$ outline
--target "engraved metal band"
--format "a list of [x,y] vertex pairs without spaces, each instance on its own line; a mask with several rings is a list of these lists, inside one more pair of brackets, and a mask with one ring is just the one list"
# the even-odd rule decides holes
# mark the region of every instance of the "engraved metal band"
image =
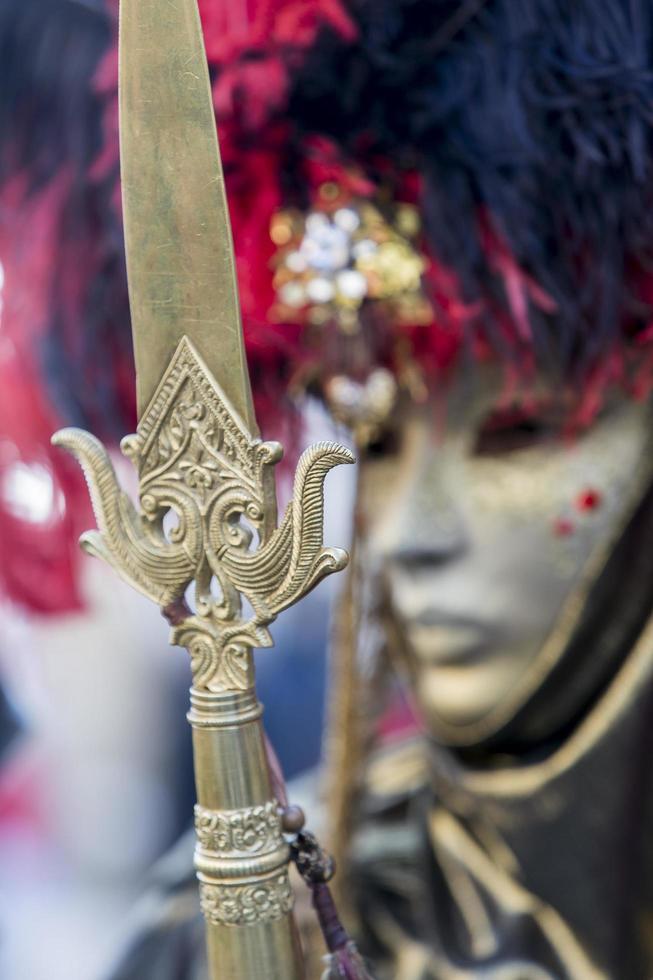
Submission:
[[257,697],[253,688],[246,691],[226,692],[218,694],[198,689],[193,686],[190,692],[191,708],[187,715],[188,722],[195,728],[211,729],[215,730],[239,726],[259,719],[263,712],[263,708]]
[[277,849],[283,842],[279,805],[275,799],[262,805],[236,810],[219,811],[211,810],[200,805],[195,805],[195,826],[200,846],[207,851],[218,853],[224,857],[234,858],[257,855]]
[[198,842],[195,853],[195,865],[200,883],[201,905],[205,916],[212,924],[245,925],[279,918],[291,911],[293,900],[287,870],[289,849],[282,832],[279,805],[275,799],[257,806],[223,811],[212,810],[198,804],[195,808],[195,824]]
[[255,881],[229,885],[222,884],[218,885],[204,882],[200,875],[200,902],[204,916],[210,924],[236,927],[253,925],[282,918],[290,912],[293,906],[293,895],[287,871],[278,872],[266,879],[259,878]]

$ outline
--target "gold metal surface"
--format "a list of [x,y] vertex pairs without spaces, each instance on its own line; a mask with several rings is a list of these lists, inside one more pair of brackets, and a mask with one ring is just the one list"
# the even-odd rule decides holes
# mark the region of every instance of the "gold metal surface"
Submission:
[[292,915],[292,895],[288,873],[289,850],[281,831],[279,813],[270,782],[261,723],[262,710],[252,687],[246,691],[214,693],[192,687],[189,717],[192,727],[198,803],[194,814],[197,836],[195,864],[200,885],[200,901],[206,924],[210,980],[288,980],[304,978],[303,957]]
[[196,0],[120,0],[120,127],[122,188],[126,252],[136,367],[139,414],[149,403],[182,336],[188,334],[251,434],[257,433],[244,351],[231,234],[206,59]]
[[[348,556],[340,549],[322,547],[323,485],[328,471],[337,464],[354,461],[350,451],[333,443],[321,443],[307,450],[298,462],[293,498],[277,528],[273,466],[282,456],[281,446],[252,438],[188,338],[183,337],[134,435],[123,439],[122,449],[139,470],[140,511],[121,489],[106,450],[94,436],[77,429],[63,429],[52,440],[74,454],[85,471],[99,529],[82,535],[84,549],[110,563],[124,580],[162,607],[172,625],[171,642],[188,648],[192,667],[191,712],[198,805],[196,862],[209,941],[211,978],[286,980],[302,976],[301,957],[291,916],[292,900],[287,871],[289,852],[283,838],[273,799],[260,719],[263,712],[254,692],[253,648],[273,644],[267,627],[280,611],[298,600],[327,575],[344,567]],[[194,585],[194,611],[186,603],[189,586]],[[177,520],[173,527],[164,523],[171,512]]]
[[[121,448],[139,470],[141,513],[120,489],[110,459],[98,439],[78,429],[64,429],[54,437],[55,444],[68,448],[82,463],[90,488],[99,530],[87,532],[81,540],[86,551],[110,563],[124,580],[162,607],[174,621],[171,642],[187,647],[191,654],[195,688],[218,692],[250,689],[253,679],[250,649],[273,644],[267,627],[278,613],[300,599],[325,576],[344,567],[348,558],[344,550],[322,547],[323,485],[328,471],[337,464],[353,461],[350,451],[333,443],[321,443],[304,452],[296,471],[293,499],[276,529],[276,498],[272,469],[282,456],[281,445],[251,437],[187,337],[182,339],[156,393],[141,418],[135,435],[124,438]],[[192,582],[195,587],[195,615],[184,608],[184,597]],[[177,525],[167,530],[163,523],[170,510],[176,515]],[[247,599],[249,613],[243,610],[243,598]]]
[[121,150],[126,248],[138,386],[139,420],[136,434],[123,439],[122,448],[139,472],[139,509],[121,489],[106,450],[94,436],[76,429],[63,429],[52,440],[75,455],[85,472],[99,529],[82,535],[84,549],[110,563],[122,578],[159,605],[172,626],[171,642],[189,649],[192,673],[190,721],[192,726],[197,794],[195,862],[206,924],[210,980],[302,980],[306,971],[294,923],[288,869],[289,853],[273,793],[254,679],[253,648],[273,645],[268,627],[279,613],[348,561],[345,551],[322,547],[323,483],[331,467],[354,459],[348,450],[329,442],[307,449],[297,465],[293,499],[278,527],[273,467],[282,457],[281,445],[258,439],[245,358],[230,233],[207,70],[196,0],[121,0],[120,56]]

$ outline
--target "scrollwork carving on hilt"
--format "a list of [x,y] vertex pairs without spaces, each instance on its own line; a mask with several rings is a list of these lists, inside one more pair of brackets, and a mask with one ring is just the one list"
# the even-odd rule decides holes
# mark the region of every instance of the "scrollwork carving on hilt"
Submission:
[[[273,645],[268,627],[280,612],[298,600],[327,575],[343,568],[349,560],[345,550],[323,546],[324,480],[334,465],[354,462],[350,450],[327,441],[309,448],[298,462],[292,499],[278,527],[274,467],[282,457],[281,445],[252,437],[187,337],[182,339],[134,435],[124,438],[121,449],[138,470],[140,511],[122,490],[106,450],[95,437],[77,428],[62,429],[52,442],[69,450],[81,463],[89,488],[98,529],[84,533],[81,542],[86,551],[107,561],[122,578],[161,607],[173,624],[171,641],[190,650],[194,687],[216,692],[247,689],[252,683],[251,649]],[[194,612],[186,605],[185,597],[190,584],[195,583]],[[251,615],[244,613],[246,599]]]

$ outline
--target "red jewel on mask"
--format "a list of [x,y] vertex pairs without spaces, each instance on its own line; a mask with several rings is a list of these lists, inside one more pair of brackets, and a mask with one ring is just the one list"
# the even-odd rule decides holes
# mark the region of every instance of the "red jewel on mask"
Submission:
[[601,495],[596,489],[587,488],[580,493],[576,501],[576,506],[579,511],[583,512],[587,512],[595,510],[601,505],[602,501]]
[[574,525],[572,521],[567,518],[559,517],[553,522],[553,533],[558,537],[568,537],[574,533]]

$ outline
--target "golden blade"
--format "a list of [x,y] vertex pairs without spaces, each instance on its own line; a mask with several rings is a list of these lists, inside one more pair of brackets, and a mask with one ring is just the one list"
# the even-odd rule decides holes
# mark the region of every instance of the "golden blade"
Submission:
[[189,337],[252,435],[257,433],[244,348],[231,235],[204,44],[196,0],[120,0],[120,116],[122,189],[129,292],[136,364],[139,417],[144,413],[183,335]]

